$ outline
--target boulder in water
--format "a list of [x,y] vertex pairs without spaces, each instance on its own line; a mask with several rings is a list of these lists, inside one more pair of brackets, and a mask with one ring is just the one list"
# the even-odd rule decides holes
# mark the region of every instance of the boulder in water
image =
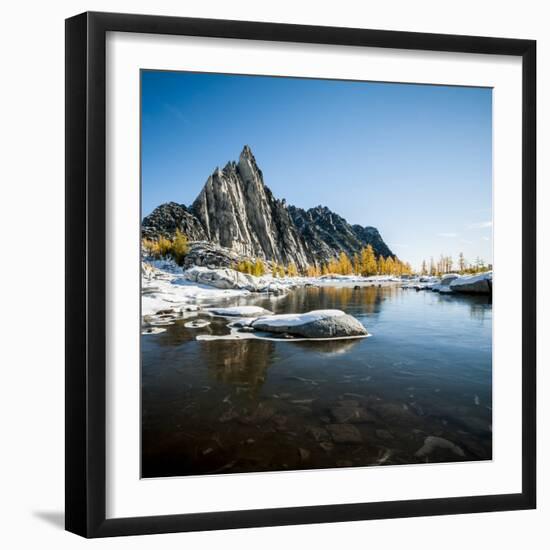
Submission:
[[431,286],[431,290],[435,292],[449,293],[453,291],[450,288],[451,283],[459,277],[459,275],[453,273],[449,273],[442,276],[439,282]]
[[357,319],[339,310],[316,310],[306,313],[272,315],[268,317],[261,317],[250,324],[256,330],[280,334],[286,333],[291,335],[309,338],[331,338],[368,336],[367,330]]
[[455,292],[477,294],[492,294],[492,272],[486,272],[478,275],[464,277],[460,277],[452,281],[450,285],[450,289]]

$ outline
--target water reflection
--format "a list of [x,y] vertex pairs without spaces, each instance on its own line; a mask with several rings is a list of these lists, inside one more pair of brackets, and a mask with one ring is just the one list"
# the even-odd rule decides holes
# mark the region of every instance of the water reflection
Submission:
[[248,387],[252,393],[256,394],[266,380],[268,370],[274,350],[274,343],[267,341],[249,340],[233,341],[224,346],[220,346],[218,341],[204,342],[201,346],[199,361],[206,365],[211,379],[227,384],[240,386],[244,385]]
[[361,339],[351,339],[328,341],[318,341],[320,342],[308,341],[289,343],[289,344],[303,349],[307,351],[325,355],[339,355],[351,351],[354,347],[358,345]]
[[386,299],[396,292],[396,287],[387,287],[381,288],[373,286],[359,286],[356,288],[348,286],[346,287],[308,287],[302,291],[291,293],[286,298],[286,303],[279,304],[287,311],[303,312],[315,309],[342,309],[351,313],[359,310],[363,313],[373,314],[379,311],[381,302]]
[[[244,340],[196,341],[196,334],[228,334],[227,320],[210,317],[211,325],[200,329],[185,328],[185,318],[170,326],[163,334],[142,336],[142,461],[144,477],[211,473],[261,471],[487,459],[492,456],[492,304],[485,297],[447,296],[429,292],[404,291],[397,287],[345,287],[300,288],[283,297],[253,296],[237,299],[234,303],[260,305],[277,313],[302,312],[314,309],[341,309],[357,317],[373,336],[367,339],[311,342]],[[453,443],[418,453],[430,435]]]
[[444,302],[448,304],[462,304],[469,307],[471,318],[481,321],[488,319],[492,312],[492,296],[488,295],[456,295],[436,294],[440,302]]

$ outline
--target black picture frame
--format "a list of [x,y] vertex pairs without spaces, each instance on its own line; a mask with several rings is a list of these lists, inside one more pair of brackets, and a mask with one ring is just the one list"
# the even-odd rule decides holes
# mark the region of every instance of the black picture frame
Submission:
[[[536,41],[528,40],[280,24],[89,12],[66,19],[66,529],[83,537],[98,537],[331,522],[528,509],[536,507],[536,117]],[[511,494],[301,507],[106,519],[106,376],[105,363],[106,341],[106,164],[105,142],[106,36],[107,31],[195,36],[306,43],[506,55],[521,57],[523,75],[522,166],[522,300],[522,492]]]

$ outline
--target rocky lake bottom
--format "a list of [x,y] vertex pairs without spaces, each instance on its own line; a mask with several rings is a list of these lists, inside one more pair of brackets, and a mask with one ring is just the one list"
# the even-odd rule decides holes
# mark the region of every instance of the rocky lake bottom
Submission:
[[269,339],[196,339],[200,336],[220,336],[229,334],[228,319],[196,313],[172,323],[160,334],[142,334],[142,477],[153,477],[412,464],[440,462],[488,460],[492,459],[492,306],[489,296],[448,295],[404,289],[399,285],[342,285],[297,288],[281,296],[254,294],[229,298],[224,305],[256,305],[277,313],[298,313],[321,309],[339,309],[357,318],[367,329],[372,337],[329,341],[300,341]]

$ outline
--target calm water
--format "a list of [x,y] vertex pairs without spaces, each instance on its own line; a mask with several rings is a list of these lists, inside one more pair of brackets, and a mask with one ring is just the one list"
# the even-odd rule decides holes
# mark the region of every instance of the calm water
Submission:
[[[228,334],[224,319],[214,319],[211,325],[202,329],[186,329],[180,320],[163,334],[142,336],[142,473],[144,477],[355,466],[491,459],[492,381],[492,306],[486,297],[443,296],[436,293],[407,290],[396,287],[354,287],[302,288],[280,298],[238,299],[227,304],[258,304],[276,313],[299,312],[328,308],[341,309],[357,317],[373,336],[352,341],[308,342],[241,340],[196,341],[196,334]],[[457,447],[444,443],[419,453],[429,435],[443,438]]]

